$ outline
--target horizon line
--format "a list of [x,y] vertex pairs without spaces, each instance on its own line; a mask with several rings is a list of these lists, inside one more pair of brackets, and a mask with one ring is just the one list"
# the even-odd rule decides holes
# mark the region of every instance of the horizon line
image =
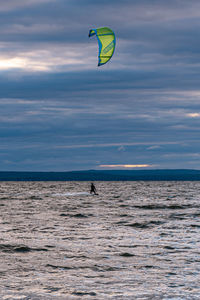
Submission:
[[178,170],[185,171],[189,170],[196,171],[200,171],[200,169],[184,168],[167,168],[143,169],[128,169],[124,168],[120,169],[112,168],[114,169],[89,169],[79,170],[53,171],[40,171],[22,170],[0,170],[0,173],[10,172],[17,173],[54,173],[61,173],[78,172],[89,172],[93,171],[97,172],[112,171],[156,171],[169,170],[173,171]]

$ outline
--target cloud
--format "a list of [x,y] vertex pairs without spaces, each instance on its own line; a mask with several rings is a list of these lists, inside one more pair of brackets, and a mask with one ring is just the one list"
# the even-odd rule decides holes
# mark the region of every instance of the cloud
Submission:
[[[191,167],[192,159],[185,154],[189,153],[198,153],[200,145],[199,138],[199,103],[200,99],[199,80],[200,57],[198,44],[200,24],[200,3],[196,1],[160,0],[151,1],[147,0],[102,1],[98,2],[89,0],[81,1],[74,0],[42,1],[16,1],[12,0],[2,4],[0,8],[0,91],[0,103],[1,115],[0,120],[1,154],[5,161],[10,161],[17,169],[65,170],[96,167],[97,163],[107,165],[113,160],[118,166],[131,162],[136,165],[143,161],[161,167]],[[88,39],[88,29],[109,25],[115,32],[117,37],[116,50],[112,60],[102,68],[97,68],[98,44],[96,38]],[[9,169],[8,165],[1,160],[2,168]]]
[[[147,145],[148,145],[152,143],[156,143],[154,142],[134,142],[132,143],[123,143],[123,145],[122,145],[119,143],[107,143],[101,144],[97,143],[93,144],[82,144],[64,145],[59,145],[55,147],[57,148],[64,149],[87,148],[100,148],[115,147],[119,147],[118,149],[119,151],[119,148],[126,146],[128,147],[129,146]],[[160,142],[161,144],[165,144],[169,145],[178,144],[178,142],[165,142],[167,143]],[[154,148],[156,147],[155,145]]]
[[119,146],[118,151],[125,151],[125,147],[122,145],[123,146]]
[[200,117],[200,113],[188,113],[187,116],[192,118],[196,118]]
[[25,7],[32,6],[40,4],[40,5],[44,3],[51,3],[55,1],[56,0],[28,0],[30,1],[23,0],[17,1],[19,0],[9,0],[9,2],[6,1],[1,4],[0,8],[0,12],[13,11],[20,9]]
[[161,148],[161,146],[159,145],[154,145],[149,147],[148,146],[147,150],[156,150]]

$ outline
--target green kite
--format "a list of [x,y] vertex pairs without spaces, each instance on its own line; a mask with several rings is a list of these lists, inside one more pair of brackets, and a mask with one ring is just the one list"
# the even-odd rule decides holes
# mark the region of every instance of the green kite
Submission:
[[103,27],[101,28],[95,29],[91,29],[89,32],[89,37],[96,35],[97,37],[98,42],[99,46],[98,63],[98,66],[104,65],[105,64],[110,60],[113,55],[115,49],[116,41],[115,35],[113,31],[109,28],[107,27]]

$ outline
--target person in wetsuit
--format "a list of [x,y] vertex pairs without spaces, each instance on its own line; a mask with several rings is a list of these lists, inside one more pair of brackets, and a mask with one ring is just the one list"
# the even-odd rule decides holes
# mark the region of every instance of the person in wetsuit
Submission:
[[95,193],[93,194],[97,195],[96,190],[96,188],[93,183],[91,183],[90,194]]

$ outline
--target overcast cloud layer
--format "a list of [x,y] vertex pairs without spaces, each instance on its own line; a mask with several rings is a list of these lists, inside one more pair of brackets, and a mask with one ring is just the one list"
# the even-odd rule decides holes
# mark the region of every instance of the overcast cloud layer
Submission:
[[[79,0],[43,0],[25,1],[12,0],[3,2],[0,7],[0,153],[1,170],[60,171],[88,169],[98,169],[102,166],[115,165],[144,165],[150,168],[200,168],[200,140],[199,136],[200,116],[200,2],[196,0],[122,0],[105,1]],[[117,40],[116,51],[111,61],[102,67],[97,68],[97,42],[95,37],[88,39],[89,29],[107,26],[114,30]]]

